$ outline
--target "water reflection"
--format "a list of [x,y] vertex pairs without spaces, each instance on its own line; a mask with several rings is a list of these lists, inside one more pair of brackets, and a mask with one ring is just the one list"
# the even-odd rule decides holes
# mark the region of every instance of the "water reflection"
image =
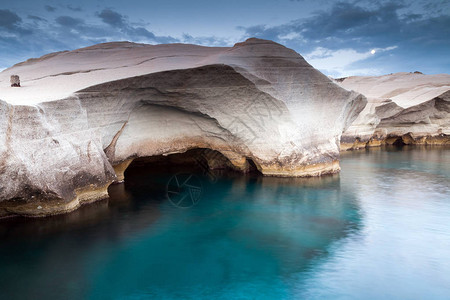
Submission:
[[189,209],[180,209],[172,205],[166,198],[166,186],[173,173],[140,172],[131,174],[126,184],[110,186],[111,199],[86,206],[70,214],[42,219],[24,219],[2,220],[0,224],[1,245],[0,250],[0,296],[16,295],[21,299],[33,296],[53,298],[63,294],[67,298],[93,297],[110,298],[140,294],[173,297],[177,295],[195,298],[200,296],[233,297],[232,293],[255,293],[263,288],[272,296],[289,293],[286,282],[293,273],[305,271],[315,258],[326,255],[329,244],[359,229],[361,218],[355,197],[350,191],[342,191],[339,176],[302,179],[265,177],[235,174],[215,174],[221,179],[212,182],[201,174],[195,175],[202,179],[203,192],[199,204]]
[[362,217],[362,225],[357,235],[351,235],[330,247],[330,255],[313,269],[308,272],[298,273],[294,286],[296,291],[293,298],[314,299],[342,298],[365,299],[447,299],[450,294],[450,262],[448,258],[450,254],[450,148],[440,147],[406,147],[400,148],[393,147],[349,152],[342,155],[342,170],[340,178],[342,189],[351,189],[358,200],[358,205]]
[[443,299],[450,295],[450,262],[449,258],[450,240],[450,150],[443,148],[419,148],[405,147],[346,152],[342,154],[341,175],[302,179],[247,176],[220,172],[214,175],[219,180],[212,182],[201,174],[196,174],[202,181],[202,197],[196,205],[188,209],[177,208],[167,200],[166,186],[173,173],[158,169],[154,172],[128,172],[126,184],[110,186],[110,200],[86,206],[70,214],[43,219],[20,219],[0,220],[0,299],[60,299],[94,298],[99,299],[132,298],[233,299],[237,298],[298,299],[348,298],[375,299],[384,298],[421,299],[428,298]]

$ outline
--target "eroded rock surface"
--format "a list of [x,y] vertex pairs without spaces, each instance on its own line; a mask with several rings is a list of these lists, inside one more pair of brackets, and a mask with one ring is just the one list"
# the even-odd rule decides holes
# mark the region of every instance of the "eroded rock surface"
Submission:
[[450,144],[450,75],[446,74],[432,75],[425,75],[418,72],[414,73],[399,73],[375,77],[361,77],[357,76],[340,79],[338,83],[344,88],[362,93],[367,97],[368,101],[367,105],[358,117],[344,133],[341,140],[341,150],[355,149],[386,144],[418,144],[435,145]]
[[[184,152],[191,149],[204,148],[220,152],[234,169],[246,172],[250,162],[264,175],[287,176],[316,176],[339,171],[339,141],[342,133],[354,120],[367,102],[360,94],[343,89],[312,67],[296,52],[268,40],[250,39],[231,48],[211,48],[192,45],[148,45],[128,43],[106,43],[69,52],[55,53],[19,64],[0,73],[0,135],[0,214],[48,215],[73,210],[83,202],[93,201],[107,196],[107,187],[115,180],[122,180],[124,172],[133,159]],[[21,73],[22,88],[15,93],[3,87],[10,74]],[[217,168],[218,161],[209,161],[210,167]]]

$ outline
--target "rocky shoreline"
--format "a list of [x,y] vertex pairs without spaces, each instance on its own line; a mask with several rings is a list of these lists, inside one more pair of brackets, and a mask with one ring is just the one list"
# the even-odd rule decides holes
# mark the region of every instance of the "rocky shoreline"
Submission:
[[[340,151],[392,145],[450,145],[450,74],[426,75],[419,73],[399,73],[382,76],[343,78],[333,81],[312,67],[296,52],[273,42],[255,38],[228,48],[211,48],[192,45],[147,45],[124,42],[101,44],[86,48],[52,54],[18,64],[0,73],[0,217],[17,216],[41,217],[70,212],[84,204],[107,198],[110,184],[124,182],[126,169],[137,163],[151,165],[159,160],[190,161],[201,158],[206,169],[228,169],[244,173],[253,169],[265,176],[290,177],[307,177],[338,173]],[[8,86],[11,74],[20,74],[21,86],[12,88]]]
[[354,90],[363,94],[368,98],[368,104],[358,117],[344,133],[341,138],[341,150],[347,150],[396,144],[402,145],[450,145],[450,75],[446,74],[430,75],[425,75],[419,72],[412,73],[399,73],[381,76],[339,78],[338,83],[346,89]]

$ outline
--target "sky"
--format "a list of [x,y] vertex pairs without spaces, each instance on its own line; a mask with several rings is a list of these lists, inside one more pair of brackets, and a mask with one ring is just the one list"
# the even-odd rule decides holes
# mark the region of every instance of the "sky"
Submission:
[[343,1],[321,0],[227,0],[223,1],[205,0],[80,0],[76,1],[36,0],[0,0],[0,70],[32,57],[39,57],[51,52],[75,49],[103,42],[128,41],[153,44],[168,43],[191,43],[209,46],[232,46],[236,43],[254,37],[273,40],[297,51],[312,65],[327,75],[337,77],[356,75],[380,75],[398,72],[409,72],[420,71],[427,74],[450,73],[450,0],[405,0],[393,1],[377,0]]

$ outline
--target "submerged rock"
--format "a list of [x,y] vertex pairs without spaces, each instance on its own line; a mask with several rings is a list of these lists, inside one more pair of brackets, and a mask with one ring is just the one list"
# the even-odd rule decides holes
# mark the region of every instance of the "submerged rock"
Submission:
[[382,76],[365,77],[359,76],[349,77],[338,82],[342,87],[362,93],[368,98],[368,104],[354,122],[343,134],[341,140],[341,150],[355,149],[386,144],[428,144],[435,145],[450,144],[450,75],[446,74],[432,75],[425,75],[419,72],[412,73],[399,73]]
[[[107,197],[107,186],[116,180],[123,180],[124,171],[134,159],[185,152],[191,149],[204,148],[220,152],[235,170],[246,171],[252,164],[264,175],[285,176],[316,176],[339,171],[339,141],[342,133],[353,121],[366,104],[366,99],[360,94],[343,89],[308,64],[298,53],[268,40],[250,39],[229,48],[211,48],[184,44],[150,45],[127,43],[107,43],[68,52],[60,52],[24,62],[0,73],[0,82],[14,72],[24,74],[22,80],[27,83],[27,89],[19,89],[16,94],[0,87],[0,135],[0,214],[48,215],[73,210],[82,203]],[[209,165],[217,167],[217,161],[211,161]]]

